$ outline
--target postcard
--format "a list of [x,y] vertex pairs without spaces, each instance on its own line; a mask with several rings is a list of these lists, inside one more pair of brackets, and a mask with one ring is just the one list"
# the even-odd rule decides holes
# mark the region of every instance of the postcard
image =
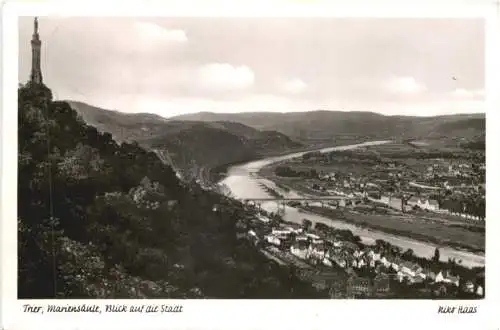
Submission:
[[499,325],[491,311],[498,298],[495,223],[495,195],[498,191],[493,137],[486,149],[486,129],[493,117],[495,66],[495,25],[498,21],[495,4],[455,7],[457,14],[434,7],[421,13],[380,7],[376,10],[296,2],[265,8],[260,4],[214,8],[204,13],[199,7],[165,5],[84,5],[75,7],[11,3],[3,11],[4,31],[14,26],[15,34],[3,33],[4,65],[2,160],[2,325],[6,328],[60,327],[175,328],[328,328],[341,322],[353,327],[395,325],[412,320],[410,327],[495,329]]

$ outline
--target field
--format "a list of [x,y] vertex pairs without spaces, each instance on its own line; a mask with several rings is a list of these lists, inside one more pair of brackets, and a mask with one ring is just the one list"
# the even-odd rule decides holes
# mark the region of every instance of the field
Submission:
[[355,213],[351,211],[338,209],[339,210],[326,209],[319,207],[309,207],[309,209],[315,213],[339,220],[378,230],[397,235],[409,237],[418,240],[431,242],[438,245],[452,246],[469,250],[473,252],[484,252],[485,246],[485,237],[484,233],[478,232],[473,232],[467,229],[437,221],[432,221],[417,217],[411,216],[400,216],[378,215]]

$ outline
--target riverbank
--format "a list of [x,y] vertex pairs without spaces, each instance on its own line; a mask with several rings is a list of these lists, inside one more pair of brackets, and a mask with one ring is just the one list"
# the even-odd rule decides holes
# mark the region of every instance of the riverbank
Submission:
[[386,225],[378,225],[367,221],[363,221],[363,219],[356,219],[356,216],[361,216],[358,214],[353,214],[345,211],[341,213],[334,210],[326,209],[319,207],[309,206],[311,207],[298,207],[302,210],[314,214],[323,216],[355,225],[361,228],[365,228],[384,232],[388,234],[404,237],[438,246],[447,246],[458,250],[484,255],[484,247],[480,248],[461,243],[460,242],[447,240],[424,234],[396,228],[391,228]]
[[359,140],[355,140],[349,141],[343,140],[341,145],[332,146],[333,142],[329,141],[319,143],[309,144],[299,148],[290,149],[277,152],[275,151],[266,152],[262,153],[256,157],[251,159],[243,159],[233,162],[219,165],[212,168],[208,169],[208,174],[209,180],[213,183],[218,182],[222,180],[227,176],[229,168],[248,163],[263,160],[270,158],[282,157],[287,155],[311,152],[327,148],[329,149],[339,147],[347,147],[354,144],[354,145],[367,142],[361,139]]
[[[268,165],[302,156],[305,153],[294,153],[283,156],[264,159],[235,166],[228,168],[228,175],[218,184],[225,185],[231,193],[231,196],[236,199],[249,199],[270,198],[269,194],[265,192],[260,183],[263,183],[275,189],[284,196],[301,197],[292,191],[286,191],[278,187],[272,182],[261,177],[257,174],[259,170]],[[377,240],[383,240],[388,242],[405,250],[410,249],[414,251],[416,256],[429,258],[433,255],[436,245],[399,236],[386,233],[382,231],[362,228],[356,225],[317,215],[311,215],[307,217],[314,223],[322,223],[344,229],[349,229],[356,235],[361,237],[362,241],[372,245]],[[454,259],[463,261],[462,265],[469,267],[484,267],[485,259],[483,255],[475,254],[444,246],[440,248],[442,260]],[[390,141],[374,141],[355,145],[327,148],[318,150],[322,152],[328,152],[340,150],[347,150],[359,147],[363,147],[377,145],[392,142]],[[304,216],[298,209],[288,206],[283,216],[285,220],[297,223],[301,223]],[[266,202],[261,204],[262,209],[271,212],[276,212],[276,202]]]
[[[380,231],[389,234],[404,237],[423,242],[439,246],[447,246],[462,251],[483,255],[485,251],[485,236],[484,232],[476,230],[443,221],[434,221],[426,218],[402,214],[398,215],[380,214],[366,214],[345,208],[339,209],[324,208],[317,206],[299,206],[298,209],[356,226],[362,228]],[[301,185],[295,184],[291,186],[270,173],[269,170],[273,166],[265,166],[257,174],[272,182],[279,188],[286,191],[294,191],[301,195],[306,195],[310,196],[313,191],[302,189]]]

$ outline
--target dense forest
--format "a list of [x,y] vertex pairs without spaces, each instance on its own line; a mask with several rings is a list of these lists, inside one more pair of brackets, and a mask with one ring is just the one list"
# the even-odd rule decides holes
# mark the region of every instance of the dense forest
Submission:
[[279,267],[267,259],[245,240],[238,240],[236,233],[245,230],[245,221],[253,216],[240,203],[217,194],[203,190],[198,185],[180,182],[172,168],[160,161],[155,153],[143,149],[136,143],[116,143],[110,133],[100,133],[96,128],[86,125],[68,103],[53,101],[51,91],[44,86],[21,86],[18,91],[18,298],[295,298],[315,298],[318,294],[307,284],[298,279],[293,269]]

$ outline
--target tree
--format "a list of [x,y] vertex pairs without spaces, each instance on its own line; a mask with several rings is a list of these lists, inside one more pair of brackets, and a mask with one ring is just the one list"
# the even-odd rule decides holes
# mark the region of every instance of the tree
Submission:
[[440,259],[440,252],[438,248],[436,247],[434,252],[434,256],[433,259],[432,259],[434,263],[438,263]]
[[[102,133],[78,119],[77,113],[66,102],[51,102],[51,91],[34,87],[21,87],[18,91],[18,254],[18,297],[23,298],[47,299],[56,297],[75,298],[181,298],[204,295],[223,298],[234,298],[244,292],[242,297],[269,298],[284,298],[290,296],[290,288],[294,287],[293,297],[303,298],[318,297],[317,293],[307,290],[308,284],[291,276],[293,283],[284,283],[280,267],[267,267],[271,263],[248,242],[244,245],[235,237],[238,232],[236,224],[247,215],[242,204],[220,195],[202,189],[194,183],[180,183],[171,166],[164,164],[156,154],[143,149],[136,143],[115,143],[110,134]],[[254,212],[249,211],[248,217],[255,217]],[[312,224],[309,220],[306,227],[310,228]]]
[[304,230],[305,231],[309,231],[311,229],[312,225],[312,221],[311,221],[307,219],[303,219],[302,222],[302,227]]
[[411,249],[406,250],[403,254],[402,257],[406,259],[410,259],[414,257],[414,251]]

